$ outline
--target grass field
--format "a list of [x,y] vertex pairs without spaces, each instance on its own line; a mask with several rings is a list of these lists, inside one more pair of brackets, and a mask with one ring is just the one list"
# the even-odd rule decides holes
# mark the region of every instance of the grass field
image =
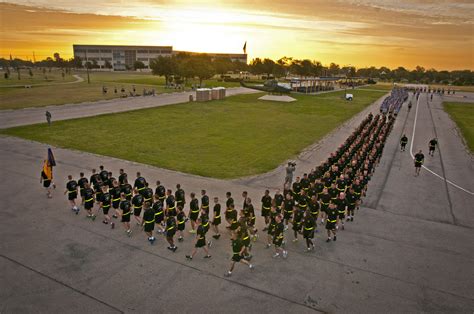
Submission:
[[261,101],[257,99],[262,94],[252,94],[229,97],[224,100],[205,103],[188,103],[80,119],[54,122],[51,127],[41,124],[2,130],[2,134],[7,134],[50,144],[148,164],[169,169],[210,177],[223,178],[234,178],[267,172],[276,167],[285,160],[296,155],[303,149],[321,138],[349,118],[383,95],[385,92],[354,90],[354,101],[348,102],[342,99],[343,92],[328,93],[315,96],[301,95],[293,95],[299,101],[292,103],[285,103]]
[[[77,80],[71,75],[66,75],[63,81],[61,71],[57,69],[53,69],[51,73],[47,72],[48,77],[51,80],[46,81],[38,75],[43,73],[37,69],[32,79],[26,77],[28,70],[22,70],[22,79],[18,81],[14,75],[12,79],[0,81],[0,110],[5,109],[17,109],[29,107],[39,107],[53,105],[59,105],[69,103],[76,103],[116,98],[121,96],[120,90],[123,86],[128,96],[134,85],[138,94],[142,94],[144,88],[150,91],[153,87],[157,93],[175,92],[176,90],[172,88],[165,88],[165,79],[162,77],[154,76],[150,73],[130,72],[90,72],[90,77],[91,83],[87,84],[87,75],[85,71],[78,71],[71,73],[81,76],[86,81],[81,83],[67,84],[57,84],[60,83]],[[204,81],[206,86],[211,87],[221,86],[228,87],[240,86],[236,83],[219,82],[214,79]],[[9,87],[7,86],[18,85],[32,85],[32,88],[16,87]],[[197,84],[197,81],[190,80],[186,89],[191,91],[191,83]],[[102,86],[108,87],[108,93],[105,95],[102,94]],[[49,84],[45,86],[35,86],[35,84]],[[118,88],[118,93],[114,94],[114,88]]]
[[474,151],[474,103],[465,103],[447,102],[443,103],[445,111],[450,115],[453,120],[454,120],[461,131],[467,145],[472,154]]

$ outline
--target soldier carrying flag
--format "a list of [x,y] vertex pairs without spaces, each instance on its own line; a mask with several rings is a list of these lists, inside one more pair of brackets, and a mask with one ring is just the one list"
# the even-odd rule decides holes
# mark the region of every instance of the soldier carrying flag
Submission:
[[55,189],[55,185],[53,181],[53,167],[56,166],[55,159],[51,149],[49,147],[48,150],[48,155],[47,159],[44,160],[40,178],[40,183],[43,183],[43,185],[46,189],[47,193],[46,194],[48,198],[52,198],[51,190],[51,186]]

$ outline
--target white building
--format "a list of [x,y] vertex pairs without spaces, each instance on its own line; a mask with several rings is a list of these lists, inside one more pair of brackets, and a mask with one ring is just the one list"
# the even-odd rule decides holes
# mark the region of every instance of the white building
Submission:
[[[73,53],[74,57],[80,57],[84,66],[87,61],[95,64],[100,68],[110,68],[117,71],[121,71],[133,68],[135,61],[141,61],[149,70],[150,61],[160,56],[168,57],[181,52],[192,54],[197,54],[199,53],[180,51],[173,51],[173,46],[126,46],[104,45],[73,45]],[[206,53],[213,58],[229,58],[233,61],[238,61],[247,63],[247,54]]]

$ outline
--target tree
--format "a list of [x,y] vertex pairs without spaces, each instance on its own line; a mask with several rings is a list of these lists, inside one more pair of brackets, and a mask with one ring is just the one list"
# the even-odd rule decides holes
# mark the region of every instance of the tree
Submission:
[[265,73],[267,77],[267,79],[271,77],[270,76],[274,74],[275,66],[275,62],[272,60],[268,58],[265,58],[262,63],[262,69],[263,73]]
[[31,68],[29,68],[29,75],[32,79],[33,75],[33,72]]
[[329,67],[328,71],[331,76],[338,76],[339,74],[340,68],[338,64],[332,63],[331,63]]
[[105,65],[104,63],[105,68],[110,69],[112,69],[112,64],[109,62],[111,61],[105,60]]
[[[82,59],[78,56],[75,57],[69,60],[70,65],[75,68],[83,68]],[[107,64],[107,61],[106,62]]]
[[142,61],[136,60],[138,61],[135,61],[133,66],[135,70],[143,69],[147,67],[145,65]]
[[216,58],[212,63],[216,73],[219,74],[223,75],[230,71],[234,70],[234,65],[231,59],[227,58]]
[[212,65],[210,58],[207,56],[192,56],[188,62],[188,66],[192,69],[193,75],[194,76],[198,77],[199,81],[199,85],[202,86],[202,81],[213,77],[215,73],[215,69]]
[[165,83],[168,87],[169,79],[173,74],[176,74],[177,68],[177,66],[176,57],[167,57],[159,56],[158,58],[151,60],[150,65],[151,70],[152,68],[152,73],[153,75],[157,75],[164,76],[165,78]]

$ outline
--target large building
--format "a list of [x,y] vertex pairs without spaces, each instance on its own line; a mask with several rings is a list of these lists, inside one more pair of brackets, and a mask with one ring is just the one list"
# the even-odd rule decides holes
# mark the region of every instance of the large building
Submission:
[[[150,61],[160,56],[168,57],[180,53],[198,54],[198,53],[182,51],[173,51],[173,46],[126,46],[104,45],[73,45],[73,49],[74,57],[79,57],[82,59],[83,65],[87,62],[91,62],[99,68],[109,68],[117,71],[121,71],[133,68],[135,61],[140,61],[144,63],[145,67],[149,69]],[[247,63],[247,54],[208,53],[206,54],[213,58],[229,58],[233,61],[238,61]]]

